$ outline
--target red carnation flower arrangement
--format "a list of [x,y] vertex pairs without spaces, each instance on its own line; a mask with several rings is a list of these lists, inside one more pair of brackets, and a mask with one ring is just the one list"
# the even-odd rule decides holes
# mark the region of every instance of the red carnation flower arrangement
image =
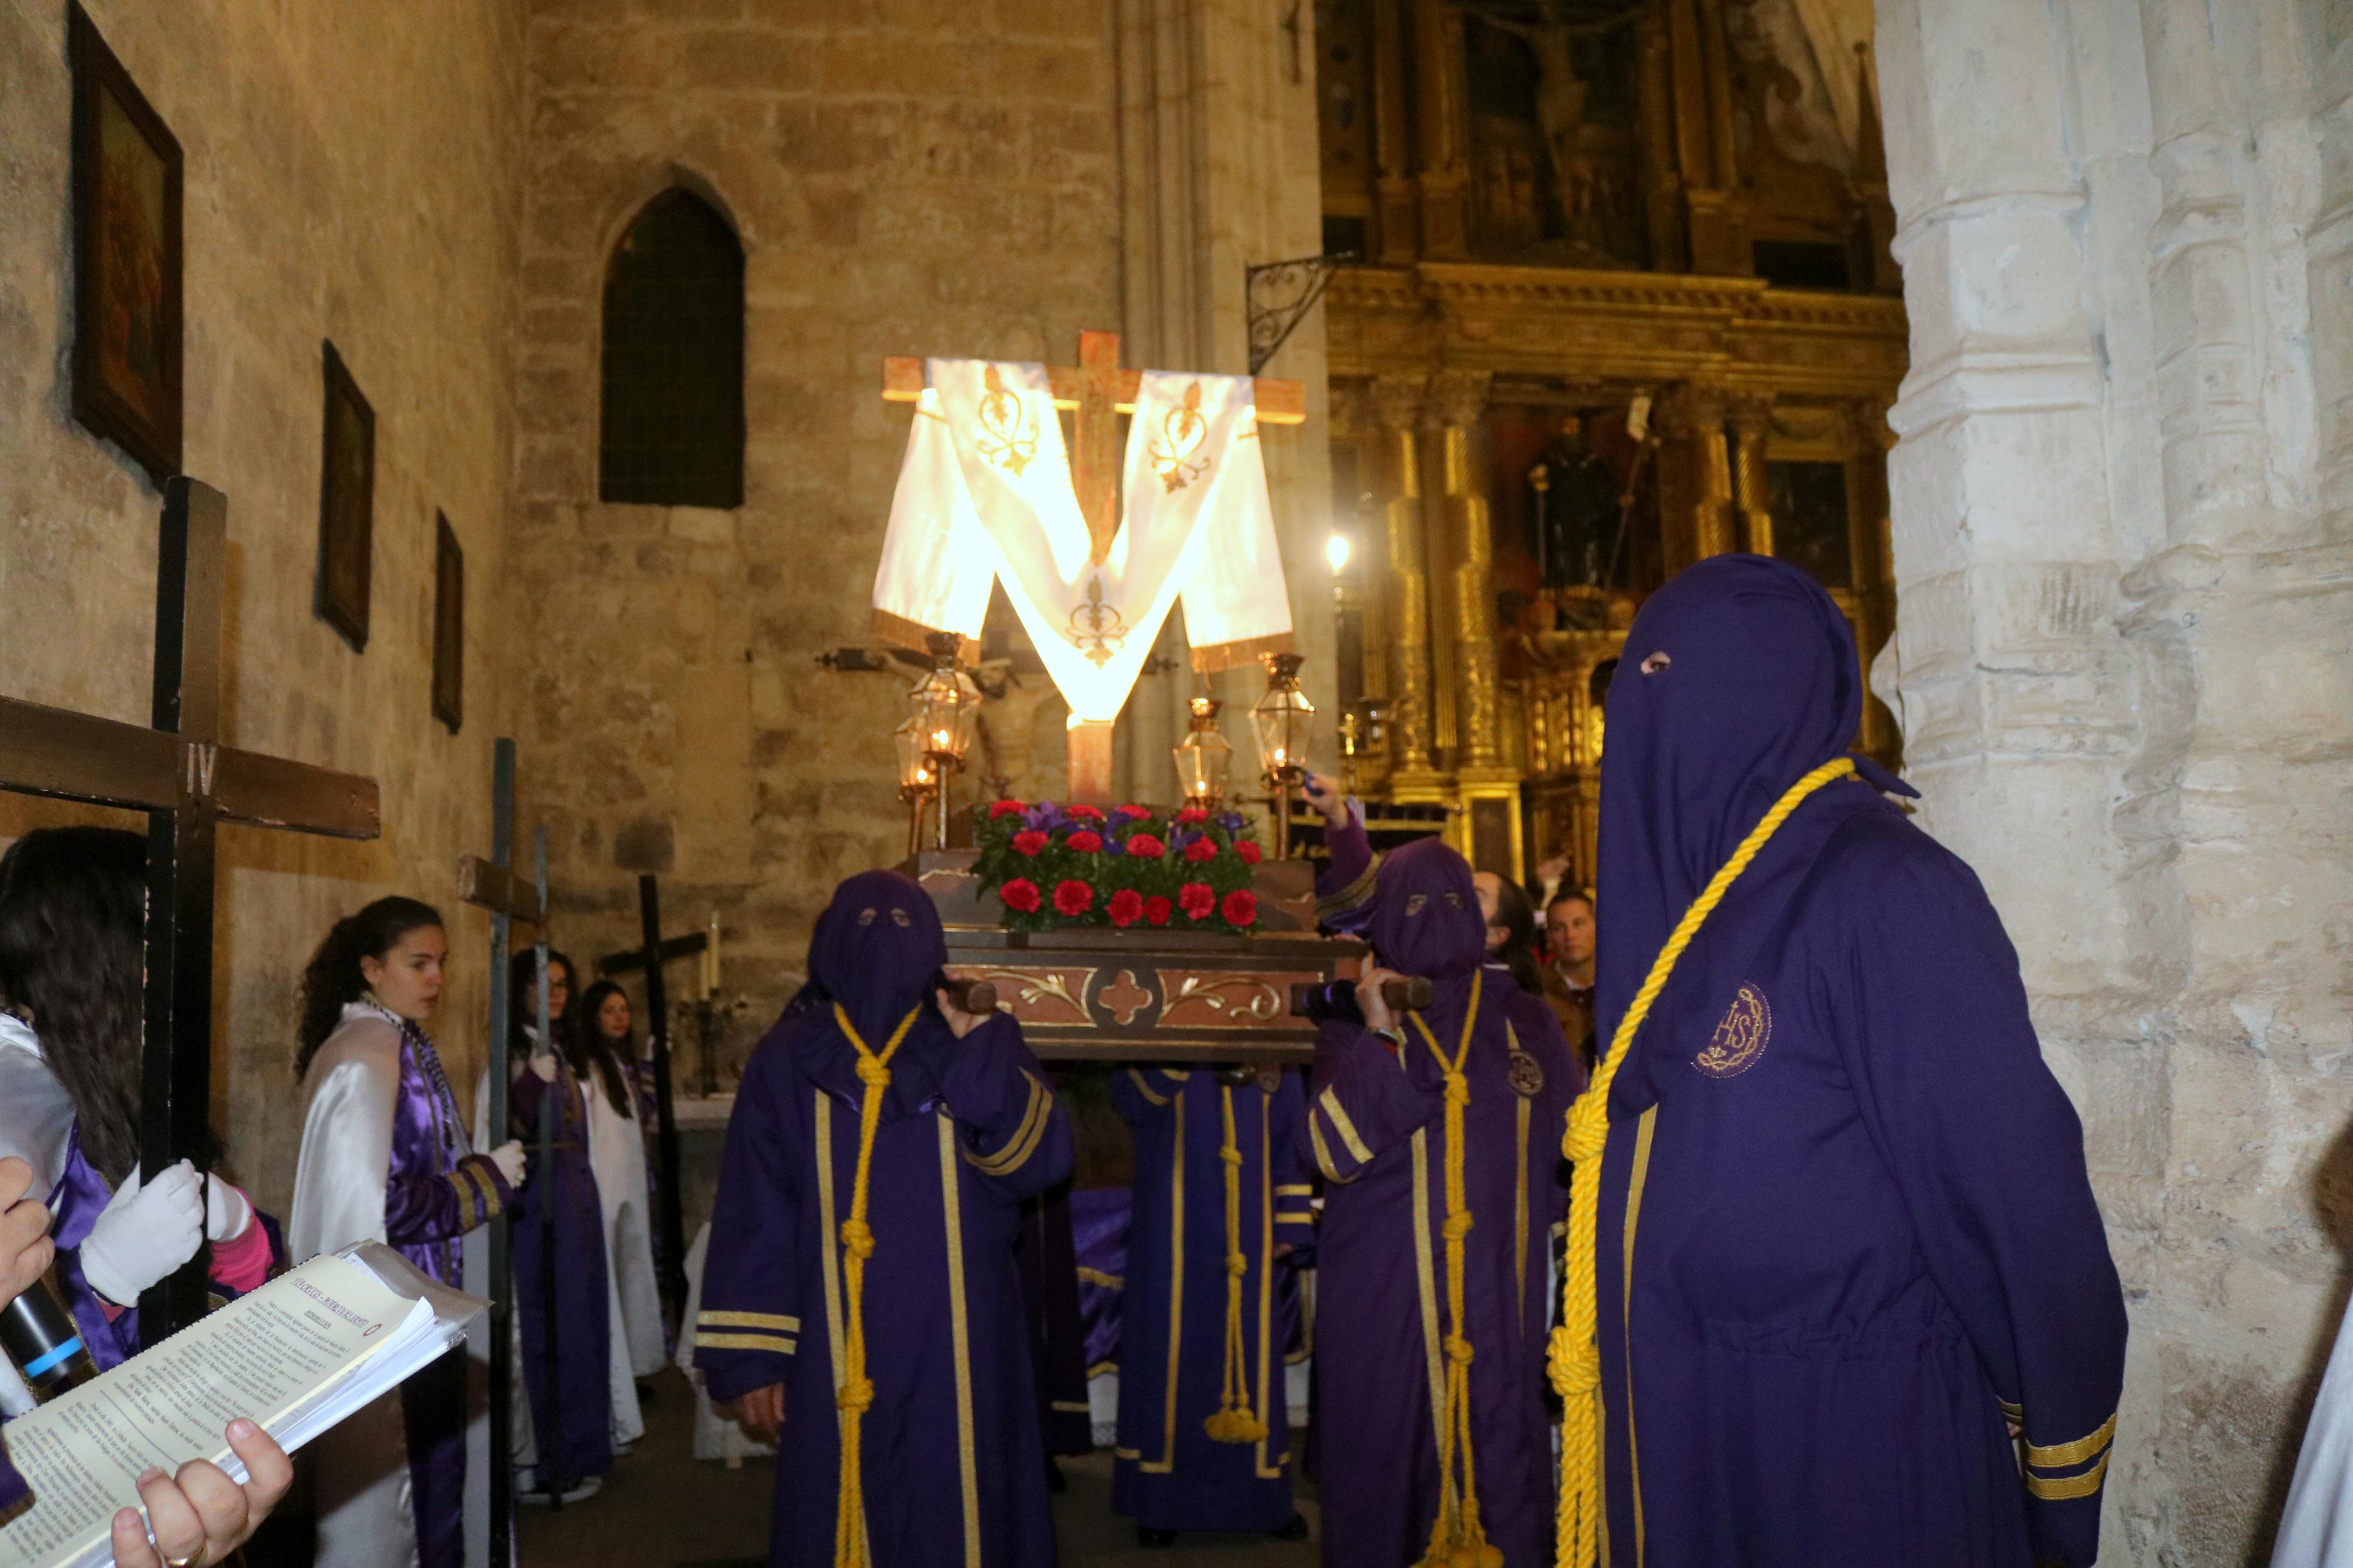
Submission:
[[977,856],[972,871],[984,891],[997,893],[1001,924],[1013,931],[1036,931],[1072,927],[1145,930],[1180,924],[1193,930],[1245,933],[1258,929],[1259,910],[1251,882],[1263,853],[1240,816],[1217,816],[1199,807],[1161,813],[1141,805],[1058,805],[1009,799],[975,805],[971,818]]

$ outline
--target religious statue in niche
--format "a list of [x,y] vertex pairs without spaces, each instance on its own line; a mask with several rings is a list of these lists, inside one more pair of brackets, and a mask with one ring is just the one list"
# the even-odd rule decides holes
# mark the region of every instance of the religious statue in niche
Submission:
[[1613,468],[1587,441],[1582,421],[1574,416],[1563,418],[1558,433],[1528,473],[1530,542],[1544,588],[1620,589],[1626,585],[1628,563],[1620,480]]
[[1465,40],[1479,240],[1482,252],[1510,260],[1613,268],[1646,264],[1646,245],[1639,206],[1640,161],[1632,27],[1642,6],[1620,0],[1469,0]]

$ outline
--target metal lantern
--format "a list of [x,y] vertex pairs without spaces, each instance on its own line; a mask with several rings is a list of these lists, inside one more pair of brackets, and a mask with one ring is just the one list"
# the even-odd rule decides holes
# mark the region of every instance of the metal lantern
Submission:
[[[957,663],[962,639],[955,633],[933,632],[926,640],[934,666],[908,693],[919,751],[934,773],[939,797],[936,846],[944,849],[947,845],[947,777],[961,766],[976,736],[983,696],[976,682]],[[902,786],[906,776],[906,764],[902,761]]]
[[937,792],[940,775],[924,747],[925,734],[920,715],[913,715],[893,731],[900,796],[910,807],[910,856],[920,848],[923,817],[927,804]]
[[1272,788],[1276,857],[1289,856],[1289,793],[1305,778],[1304,750],[1314,708],[1299,687],[1298,673],[1304,658],[1295,653],[1274,653],[1264,656],[1269,674],[1268,689],[1251,710],[1257,728],[1262,771]]
[[1171,750],[1187,805],[1214,809],[1223,799],[1231,757],[1231,747],[1218,729],[1218,715],[1223,704],[1207,695],[1191,698],[1189,729],[1185,740]]

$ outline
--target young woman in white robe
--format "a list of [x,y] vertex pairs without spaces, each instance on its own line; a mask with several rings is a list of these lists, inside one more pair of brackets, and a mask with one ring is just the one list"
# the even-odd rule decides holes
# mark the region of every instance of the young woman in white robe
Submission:
[[[363,1240],[385,1241],[436,1280],[462,1284],[461,1237],[508,1206],[525,1171],[522,1147],[513,1141],[476,1155],[438,1054],[424,1028],[438,1002],[448,943],[438,911],[412,899],[386,898],[338,922],[307,966],[296,1071],[310,1091],[287,1240],[298,1260]],[[425,1367],[404,1385],[322,1436],[315,1444],[318,1521],[316,1568],[462,1568],[467,1357],[452,1353]]]
[[636,1056],[631,1005],[626,991],[608,980],[590,987],[577,1010],[581,1060],[575,1064],[587,1094],[591,1159],[605,1212],[608,1260],[615,1287],[614,1337],[624,1344],[629,1373],[637,1378],[651,1377],[667,1361],[662,1306],[653,1258],[650,1195],[644,1128],[646,1112],[631,1067]]
[[[548,958],[549,1014],[552,1032],[564,1047],[562,1077],[576,1085],[588,1129],[588,1165],[597,1189],[607,1241],[605,1276],[610,1443],[616,1455],[625,1453],[646,1431],[634,1384],[639,1373],[625,1333],[620,1256],[612,1246],[613,1191],[607,1186],[607,1165],[603,1150],[612,1142],[608,1131],[600,1138],[598,1107],[606,1102],[586,1069],[575,1036],[581,1011],[572,1004],[576,991],[575,971],[568,955],[552,950]],[[537,1027],[537,960],[532,952],[515,957],[512,990],[515,1036],[529,1047],[533,1069],[543,1082],[560,1076],[556,1058],[541,1043]],[[514,1359],[518,1389],[513,1456],[526,1501],[545,1500],[536,1477],[538,1441],[533,1427],[532,1404],[520,1391],[533,1370],[519,1352]],[[487,1066],[479,1082],[476,1103],[477,1141],[484,1137],[489,1079]],[[601,1489],[601,1479],[591,1475],[566,1490],[565,1501],[581,1500]],[[518,1283],[518,1313],[528,1292],[525,1281]],[[641,1153],[638,1181],[644,1181]]]

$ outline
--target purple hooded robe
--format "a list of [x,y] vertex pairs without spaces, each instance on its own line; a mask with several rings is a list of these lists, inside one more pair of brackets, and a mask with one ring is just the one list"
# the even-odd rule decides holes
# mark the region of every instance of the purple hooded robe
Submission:
[[998,1016],[958,1040],[931,998],[946,951],[936,910],[919,884],[893,871],[846,879],[816,924],[806,987],[751,1058],[728,1131],[702,1285],[695,1360],[715,1401],[780,1383],[786,1389],[769,1561],[778,1568],[818,1568],[833,1561],[842,1429],[835,1397],[847,1317],[840,1229],[851,1208],[863,1093],[855,1049],[834,1018],[837,1003],[878,1055],[911,1010],[915,1019],[892,1059],[872,1152],[862,1318],[872,1397],[860,1430],[865,1524],[875,1568],[1031,1568],[1055,1560],[1029,1339],[1013,1253],[1022,1200],[1066,1178],[1073,1159],[1068,1125],[1012,1018]]
[[[1283,1071],[1271,1094],[1253,1070],[1233,1084],[1219,1070],[1136,1067],[1113,1074],[1113,1101],[1135,1131],[1134,1197],[1125,1264],[1113,1510],[1153,1530],[1273,1531],[1295,1517],[1289,1470],[1282,1279],[1291,1269],[1273,1248],[1312,1247],[1311,1191],[1296,1162],[1303,1098],[1299,1073]],[[1236,1444],[1209,1437],[1203,1423],[1219,1409],[1226,1379],[1228,1293],[1224,1119],[1230,1098],[1240,1156],[1242,1368],[1250,1408],[1269,1432],[1254,1444]]]
[[1360,1026],[1324,1025],[1309,1088],[1308,1145],[1328,1184],[1318,1245],[1317,1415],[1324,1563],[1330,1568],[1400,1568],[1423,1557],[1440,1506],[1436,1412],[1441,1409],[1446,1335],[1460,1328],[1473,1344],[1470,1393],[1477,1500],[1487,1539],[1511,1568],[1543,1568],[1552,1561],[1552,1453],[1544,1402],[1548,1237],[1567,1205],[1558,1146],[1567,1109],[1584,1082],[1582,1068],[1545,1001],[1483,970],[1484,931],[1468,864],[1442,842],[1427,838],[1387,853],[1357,895],[1371,901],[1367,932],[1381,965],[1433,981],[1435,998],[1422,1019],[1450,1056],[1460,1047],[1477,979],[1478,1005],[1464,1069],[1469,1088],[1462,1151],[1471,1229],[1465,1238],[1465,1322],[1451,1321],[1445,1273],[1446,1145],[1442,1074],[1428,1044],[1409,1018],[1402,1047]]
[[[1996,1568],[2093,1562],[2126,1324],[2072,1106],[2041,1058],[2013,950],[1976,878],[1863,781],[1821,787],[1795,810],[1709,918],[1659,997],[1612,1086],[1598,1234],[1608,1561],[1625,1568],[1797,1568],[1835,1563]],[[1610,698],[1599,823],[1599,1033],[1606,1042],[1684,909],[1779,795],[1856,734],[1862,691],[1851,630],[1823,589],[1786,563],[1730,555],[1700,563],[1651,598],[1635,621]],[[2025,1427],[2022,1478],[2004,1416]]]

